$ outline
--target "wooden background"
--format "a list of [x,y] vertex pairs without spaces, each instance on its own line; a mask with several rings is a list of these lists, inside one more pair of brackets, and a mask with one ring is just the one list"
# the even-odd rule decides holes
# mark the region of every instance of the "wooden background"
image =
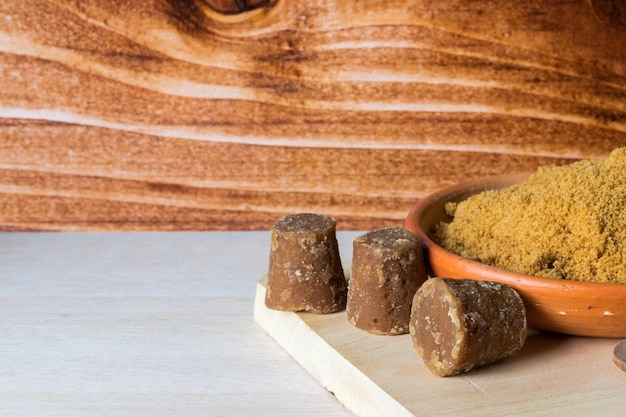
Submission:
[[339,229],[364,229],[401,224],[406,212],[418,199],[440,187],[469,178],[533,169],[540,165],[606,156],[613,148],[626,145],[626,0],[601,1],[581,0],[472,0],[270,0],[1,0],[0,5],[0,230],[267,230],[275,218],[286,213],[313,211],[335,216]]

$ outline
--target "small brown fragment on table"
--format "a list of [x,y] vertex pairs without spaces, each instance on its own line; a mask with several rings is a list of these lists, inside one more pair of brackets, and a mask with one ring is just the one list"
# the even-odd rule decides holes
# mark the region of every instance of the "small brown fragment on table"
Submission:
[[613,356],[613,360],[616,366],[623,371],[626,372],[626,339],[618,343],[614,349]]
[[461,279],[439,278],[431,278],[422,285],[415,295],[413,302],[410,329],[415,349],[431,372],[439,376],[449,376],[469,371],[477,367],[495,362],[518,353],[524,345],[527,333],[527,325],[525,309],[521,297],[512,287],[501,283]]

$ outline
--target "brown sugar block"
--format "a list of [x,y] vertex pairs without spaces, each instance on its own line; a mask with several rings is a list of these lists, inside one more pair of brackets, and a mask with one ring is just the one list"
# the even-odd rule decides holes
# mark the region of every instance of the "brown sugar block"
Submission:
[[440,376],[449,376],[468,371],[479,366],[486,365],[515,354],[520,351],[526,340],[527,330],[526,312],[521,298],[517,292],[508,285],[492,282],[443,278],[431,278],[422,285],[415,295],[412,308],[410,331],[415,349],[431,372]]
[[347,308],[346,309],[348,320],[356,327],[374,334],[407,334],[411,311],[411,303],[416,290],[426,279],[422,250],[419,240],[410,232],[401,228],[386,228],[373,231],[358,237],[353,242],[353,259],[349,284]]
[[267,288],[265,303],[268,308],[285,311],[306,311],[314,313],[330,313],[345,309],[347,293],[347,284],[341,263],[336,236],[336,223],[331,217],[309,213],[301,213],[280,218],[274,223],[271,233],[271,246]]

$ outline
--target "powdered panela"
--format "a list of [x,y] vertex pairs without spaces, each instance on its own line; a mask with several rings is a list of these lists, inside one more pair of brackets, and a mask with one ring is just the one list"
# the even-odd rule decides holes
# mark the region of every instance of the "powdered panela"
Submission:
[[505,189],[486,191],[459,203],[449,203],[445,210],[454,218],[450,224],[442,223],[436,228],[434,239],[445,248],[464,257],[511,271],[550,278],[606,282],[626,282],[626,148],[617,148],[607,159],[579,161],[565,166],[549,166],[540,168],[525,181]]

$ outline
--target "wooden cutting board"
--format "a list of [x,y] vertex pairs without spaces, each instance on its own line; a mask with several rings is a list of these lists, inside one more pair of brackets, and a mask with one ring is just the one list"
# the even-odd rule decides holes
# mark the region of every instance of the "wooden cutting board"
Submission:
[[611,339],[574,337],[531,331],[523,349],[517,356],[463,375],[446,378],[437,377],[431,374],[413,349],[410,336],[375,336],[355,328],[347,321],[345,312],[326,315],[272,311],[265,307],[266,277],[258,282],[254,312],[255,321],[346,407],[359,416],[456,416],[515,415],[536,416],[557,415],[580,416],[596,415],[609,416],[626,416],[626,375],[613,364],[612,352],[619,340]]

